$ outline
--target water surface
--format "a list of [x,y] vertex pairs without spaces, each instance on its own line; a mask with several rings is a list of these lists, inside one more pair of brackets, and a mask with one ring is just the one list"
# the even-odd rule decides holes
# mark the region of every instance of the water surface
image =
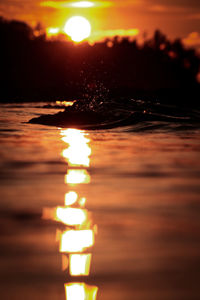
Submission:
[[[83,282],[92,287],[97,287],[97,300],[117,300],[132,299],[136,300],[199,299],[200,263],[200,147],[200,131],[197,126],[183,127],[173,123],[168,123],[161,127],[159,122],[138,124],[102,130],[77,130],[82,136],[88,139],[88,143],[76,142],[80,151],[62,152],[70,148],[70,144],[62,139],[68,135],[67,128],[48,127],[44,125],[26,124],[30,119],[44,113],[57,113],[57,108],[44,109],[42,104],[7,104],[1,105],[0,134],[1,145],[0,150],[1,177],[0,186],[0,214],[1,218],[0,263],[1,299],[31,299],[66,300],[64,285],[70,282]],[[65,205],[66,195],[72,191],[76,192],[79,199],[85,198],[84,208],[92,222],[87,226],[95,230],[95,244],[85,251],[92,255],[89,276],[71,276],[68,270],[62,271],[63,261],[59,243],[56,239],[58,230],[63,231],[63,224],[55,219],[44,217],[44,209],[51,210]],[[80,173],[70,179],[71,171]],[[91,151],[87,152],[86,143]],[[90,296],[90,300],[96,296]]]

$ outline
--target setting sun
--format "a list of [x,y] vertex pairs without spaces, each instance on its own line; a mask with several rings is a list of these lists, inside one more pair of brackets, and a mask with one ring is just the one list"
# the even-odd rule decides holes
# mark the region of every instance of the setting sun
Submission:
[[86,18],[79,16],[73,16],[75,17],[71,17],[66,23],[64,29],[65,33],[70,36],[73,41],[76,42],[80,42],[90,36],[91,32],[91,26],[89,22]]

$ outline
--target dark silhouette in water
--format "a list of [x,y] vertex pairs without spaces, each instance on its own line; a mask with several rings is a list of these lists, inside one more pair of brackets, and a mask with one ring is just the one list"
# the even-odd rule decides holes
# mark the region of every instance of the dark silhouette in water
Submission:
[[144,101],[118,97],[117,99],[111,99],[99,103],[99,98],[96,102],[92,101],[88,102],[83,99],[76,102],[72,106],[64,108],[65,110],[52,115],[47,114],[31,119],[28,123],[47,125],[61,127],[66,127],[88,129],[108,129],[127,126],[131,127],[134,131],[141,130],[146,130],[154,128],[167,128],[173,124],[173,128],[180,129],[182,128],[187,129],[193,129],[200,126],[200,110],[189,108],[182,108],[178,106],[166,105],[156,102]]
[[190,104],[199,104],[200,86],[196,80],[200,64],[200,60],[194,50],[184,48],[180,40],[170,41],[160,31],[156,31],[151,39],[144,41],[144,45],[138,45],[137,41],[130,41],[126,38],[120,40],[116,37],[112,40],[107,40],[92,46],[87,43],[76,45],[66,40],[48,40],[42,31],[35,37],[33,29],[23,22],[10,21],[0,18],[0,45],[1,65],[0,74],[1,86],[0,97],[1,101],[10,100],[22,100],[26,101],[41,100],[57,100],[75,97],[83,98],[90,103],[95,99],[108,98],[119,96],[130,96],[137,99],[158,100],[163,103]]

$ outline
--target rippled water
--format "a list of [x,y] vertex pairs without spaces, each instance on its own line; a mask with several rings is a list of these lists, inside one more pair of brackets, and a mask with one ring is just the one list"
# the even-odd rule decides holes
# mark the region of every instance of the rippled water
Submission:
[[[57,112],[56,108],[43,109],[41,104],[1,104],[0,133],[0,162],[1,166],[0,183],[0,214],[1,218],[0,263],[1,299],[29,299],[66,300],[64,284],[75,283],[84,283],[91,287],[90,292],[85,289],[85,297],[76,286],[76,295],[68,294],[68,300],[95,300],[95,295],[90,293],[93,286],[97,288],[97,300],[130,300],[199,299],[200,289],[200,156],[200,130],[197,125],[184,126],[176,123],[166,121],[165,126],[158,120],[153,123],[143,123],[103,130],[77,131],[78,137],[70,130],[26,123],[32,118],[47,113],[53,114]],[[77,203],[86,214],[86,221],[81,228],[94,230],[94,245],[83,250],[85,254],[91,254],[91,268],[88,276],[73,276],[68,270],[62,270],[63,257],[70,259],[70,250],[64,257],[61,247],[62,234],[66,227],[55,212],[58,207],[63,208],[69,192],[76,192],[78,201],[84,198],[84,203]],[[73,243],[68,241],[71,248]]]

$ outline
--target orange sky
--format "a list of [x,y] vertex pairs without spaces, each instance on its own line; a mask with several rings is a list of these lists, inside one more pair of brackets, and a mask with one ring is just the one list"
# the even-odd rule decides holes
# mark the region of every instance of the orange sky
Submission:
[[118,29],[127,30],[138,29],[140,33],[146,31],[151,35],[154,30],[159,28],[171,38],[182,37],[187,44],[187,40],[190,45],[195,44],[200,44],[200,0],[133,0],[97,1],[92,1],[95,7],[87,8],[83,8],[71,7],[72,1],[24,0],[1,0],[0,5],[0,15],[9,19],[16,19],[25,21],[32,25],[40,22],[46,27],[58,27],[62,28],[69,17],[75,15],[81,15],[87,17],[91,23],[93,32],[95,35],[98,31],[100,35],[105,35],[109,32],[114,34]]

